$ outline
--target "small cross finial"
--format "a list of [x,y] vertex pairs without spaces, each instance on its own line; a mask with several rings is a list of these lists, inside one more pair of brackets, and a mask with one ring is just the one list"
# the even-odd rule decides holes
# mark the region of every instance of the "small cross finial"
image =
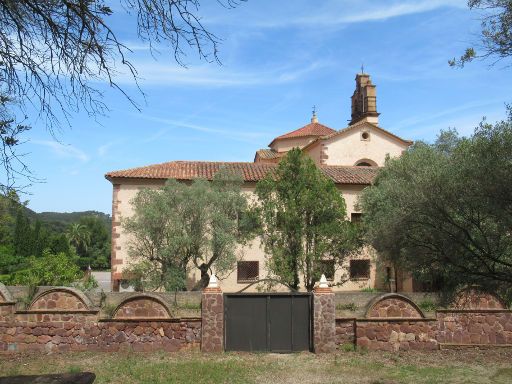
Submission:
[[318,121],[316,113],[316,107],[314,104],[312,111],[312,115],[311,122],[313,123],[317,123]]

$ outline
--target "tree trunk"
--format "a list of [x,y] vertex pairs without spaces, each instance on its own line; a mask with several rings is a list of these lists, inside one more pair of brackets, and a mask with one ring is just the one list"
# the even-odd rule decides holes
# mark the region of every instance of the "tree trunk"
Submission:
[[201,277],[192,290],[196,291],[197,290],[201,290],[207,287],[209,283],[210,276],[208,272],[210,266],[204,263],[197,268],[199,269],[201,273]]

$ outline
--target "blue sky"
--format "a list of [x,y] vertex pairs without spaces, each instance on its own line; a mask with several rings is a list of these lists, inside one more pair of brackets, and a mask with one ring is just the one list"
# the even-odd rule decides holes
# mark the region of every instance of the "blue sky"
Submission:
[[129,76],[120,73],[118,80],[129,94],[139,102],[143,111],[138,111],[115,90],[105,90],[105,101],[110,107],[108,114],[95,120],[81,114],[72,116],[70,128],[64,124],[55,141],[40,121],[33,120],[28,143],[24,143],[25,160],[37,176],[46,180],[30,187],[29,207],[37,211],[76,211],[93,209],[111,214],[111,185],[103,176],[109,171],[175,160],[252,161],[255,150],[265,147],[275,136],[298,128],[309,122],[312,106],[316,105],[320,122],[336,129],[345,127],[350,116],[350,97],[354,89],[354,78],[363,63],[377,88],[377,101],[381,126],[406,139],[433,140],[440,129],[454,127],[468,135],[485,115],[491,122],[505,117],[504,103],[511,102],[512,77],[504,62],[491,67],[489,61],[473,63],[462,69],[449,68],[447,60],[461,53],[478,36],[479,26],[476,13],[469,11],[465,1],[447,0],[385,0],[292,0],[250,0],[235,9],[226,10],[212,1],[204,1],[200,13],[206,26],[224,40],[220,48],[221,65],[206,63],[190,52],[185,69],[178,66],[162,47],[155,61],[146,45],[136,39],[133,19],[116,7],[111,22],[119,37],[133,49],[131,59],[138,70],[145,98],[138,92]]

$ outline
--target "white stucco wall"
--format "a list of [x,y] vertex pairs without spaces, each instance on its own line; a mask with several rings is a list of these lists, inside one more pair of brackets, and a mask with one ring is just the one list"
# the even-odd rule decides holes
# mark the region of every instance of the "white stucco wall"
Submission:
[[[323,141],[325,145],[324,151],[328,157],[323,164],[330,165],[354,166],[360,159],[366,159],[373,160],[377,166],[384,166],[386,155],[393,157],[397,157],[401,155],[403,151],[407,149],[408,145],[386,134],[370,125],[365,124],[352,129],[346,132]],[[369,140],[361,140],[361,134],[364,131],[369,133]]]
[[[130,202],[141,188],[159,188],[163,186],[164,181],[144,180],[127,180],[114,181],[120,185],[117,194],[117,211],[113,213],[113,221],[122,223],[124,219],[131,216],[133,212]],[[359,290],[366,287],[374,287],[376,283],[376,255],[372,249],[366,249],[352,258],[359,258],[372,259],[370,279],[358,280],[349,280],[342,285],[333,287],[334,291],[342,291]],[[259,262],[260,279],[267,276],[265,265],[266,256],[259,238],[255,238],[248,246],[238,248],[238,258],[242,260]],[[114,274],[120,273],[129,263],[128,253],[130,237],[123,229],[122,225],[114,227],[119,236],[116,241],[115,259],[123,262],[112,266]],[[348,219],[352,212],[358,212],[355,208],[357,197],[365,186],[340,185],[338,187],[346,201]],[[247,284],[237,282],[237,273],[235,265],[233,271],[226,276],[221,276],[221,286],[224,292],[234,292],[244,288]],[[246,183],[243,187],[243,191],[251,202],[256,198],[254,193],[255,183]],[[347,260],[343,266],[337,268],[335,281],[340,281],[342,277],[347,275],[349,261]],[[193,287],[200,278],[199,271],[192,269],[188,283],[189,288]],[[252,292],[257,290],[256,284],[247,291]],[[284,287],[276,287],[276,290],[284,290]]]
[[274,140],[274,141],[270,147],[274,150],[278,152],[286,152],[296,147],[302,148],[308,144],[317,138],[313,136],[305,136],[305,137],[278,139]]

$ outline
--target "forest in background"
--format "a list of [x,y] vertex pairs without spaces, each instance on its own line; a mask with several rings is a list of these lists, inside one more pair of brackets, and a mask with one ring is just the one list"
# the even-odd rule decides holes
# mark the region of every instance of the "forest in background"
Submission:
[[8,284],[59,284],[61,278],[68,280],[79,279],[85,269],[102,270],[110,268],[110,240],[111,217],[105,213],[94,211],[74,212],[68,213],[48,212],[36,213],[28,208],[26,202],[21,202],[17,194],[13,193],[7,196],[0,194],[0,282]]

